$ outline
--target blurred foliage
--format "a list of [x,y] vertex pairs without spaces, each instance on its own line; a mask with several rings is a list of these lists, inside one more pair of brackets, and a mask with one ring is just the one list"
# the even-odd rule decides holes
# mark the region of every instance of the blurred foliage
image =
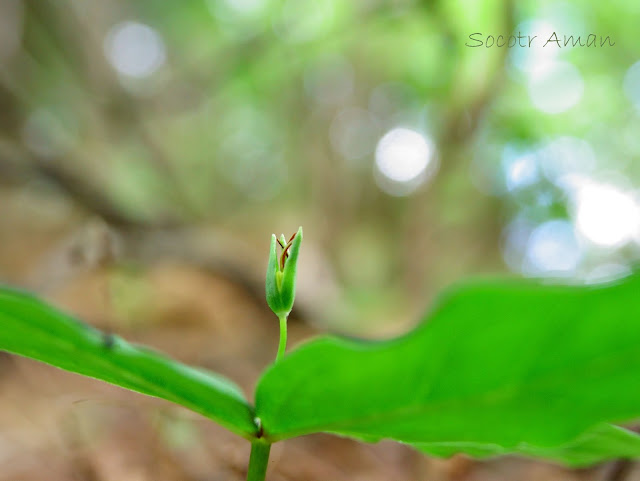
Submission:
[[[126,241],[133,230],[146,232],[145,243],[127,252],[155,257],[152,247],[169,231],[187,234],[168,241],[175,251],[188,252],[185,239],[200,246],[210,240],[212,266],[228,263],[240,275],[260,277],[246,265],[266,261],[269,234],[305,228],[309,251],[302,256],[300,301],[312,318],[343,329],[359,320],[367,323],[415,320],[433,293],[451,280],[470,273],[510,269],[528,275],[583,281],[604,280],[624,273],[639,256],[640,74],[636,33],[640,12],[637,2],[432,1],[204,0],[177,2],[6,0],[0,5],[0,175],[2,190],[33,194],[43,206],[58,197],[72,199],[72,213],[101,218]],[[614,47],[542,48],[542,33],[536,48],[465,47],[471,33],[534,35],[542,24],[559,35],[610,35]],[[399,127],[421,134],[416,147],[426,165],[401,182],[386,178],[375,147],[383,136]],[[590,185],[617,188],[599,212],[581,209],[581,192]]]

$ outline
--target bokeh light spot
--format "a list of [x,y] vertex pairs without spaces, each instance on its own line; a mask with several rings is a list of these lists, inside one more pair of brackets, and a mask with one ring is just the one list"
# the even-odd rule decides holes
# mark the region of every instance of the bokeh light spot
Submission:
[[586,181],[577,191],[576,208],[576,225],[579,232],[587,239],[597,245],[612,248],[619,247],[633,240],[634,236],[640,227],[640,210],[633,195],[613,185]]
[[584,89],[584,82],[582,76],[576,67],[570,63],[562,61],[558,61],[550,63],[544,68],[537,71],[530,77],[528,86],[530,98],[536,108],[546,113],[553,114],[557,114],[565,111],[576,105],[581,100]]
[[[524,37],[518,41],[527,47],[518,47],[510,49],[510,60],[515,67],[524,73],[530,75],[534,75],[544,69],[550,64],[554,62],[561,53],[561,49],[557,48],[543,47],[547,39],[557,30],[557,26],[547,20],[534,19],[525,21],[519,24],[514,31],[514,35],[521,35]],[[531,39],[531,47],[529,47],[529,39]]]
[[152,28],[143,24],[131,21],[127,21],[114,25],[105,38],[104,47],[105,53],[110,62],[117,72],[123,75],[135,78],[142,78],[150,76],[164,64],[166,59],[165,46],[161,36]]
[[538,181],[539,177],[536,157],[533,152],[519,152],[508,145],[504,150],[502,160],[507,190],[512,191],[529,186]]
[[566,220],[555,219],[543,223],[534,229],[527,242],[526,256],[523,270],[525,274],[536,276],[559,277],[572,276],[580,263],[582,256],[582,250],[575,233],[573,224]]
[[562,181],[565,176],[575,174],[587,174],[593,172],[596,166],[596,158],[594,150],[588,142],[579,138],[567,136],[562,136],[551,141],[539,150],[538,155],[540,164],[545,175],[549,180],[557,184]]
[[375,159],[376,171],[390,183],[380,184],[384,190],[393,195],[405,195],[414,190],[434,173],[434,147],[432,142],[422,134],[408,128],[398,127],[386,133],[380,140],[376,148]]

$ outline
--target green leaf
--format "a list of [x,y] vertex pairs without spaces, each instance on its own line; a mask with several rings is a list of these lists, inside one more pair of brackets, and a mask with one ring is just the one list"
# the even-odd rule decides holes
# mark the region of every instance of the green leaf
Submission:
[[526,281],[474,282],[447,293],[420,327],[400,339],[380,343],[324,338],[303,345],[267,371],[260,380],[256,394],[256,410],[270,441],[323,431],[371,441],[388,438],[407,443],[469,443],[473,445],[495,445],[505,452],[517,452],[522,443],[543,448],[569,444],[590,428],[604,423],[628,420],[640,416],[640,276],[636,276],[607,287],[548,286]]
[[249,438],[256,432],[252,410],[238,387],[228,380],[216,374],[184,365],[145,347],[133,345],[116,336],[107,335],[57,310],[28,294],[5,288],[0,288],[0,349],[44,362],[63,369],[98,379],[141,393],[175,402],[214,420],[237,434]]
[[455,454],[462,453],[480,459],[509,454],[517,454],[532,457],[553,460],[574,467],[580,467],[589,465],[614,458],[626,458],[630,459],[640,457],[640,436],[636,433],[620,427],[602,423],[579,436],[576,440],[561,446],[544,448],[528,445],[524,443],[510,450],[497,445],[466,443],[427,443],[414,445],[415,448],[428,454],[439,457],[449,457]]

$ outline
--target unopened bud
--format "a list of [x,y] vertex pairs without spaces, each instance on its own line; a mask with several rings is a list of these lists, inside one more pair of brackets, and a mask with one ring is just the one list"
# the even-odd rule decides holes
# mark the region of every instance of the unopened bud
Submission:
[[[302,226],[287,242],[283,234],[279,240],[272,234],[269,259],[266,278],[266,297],[268,305],[278,317],[287,316],[292,309],[295,297],[296,266],[302,237]],[[278,245],[281,249],[278,255]]]

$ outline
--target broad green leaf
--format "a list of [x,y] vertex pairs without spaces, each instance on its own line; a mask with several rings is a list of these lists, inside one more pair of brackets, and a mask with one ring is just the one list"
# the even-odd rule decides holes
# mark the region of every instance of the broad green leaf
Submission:
[[458,453],[463,453],[475,458],[486,458],[509,454],[515,454],[557,461],[573,467],[579,467],[594,464],[611,458],[635,458],[640,457],[640,436],[636,433],[620,427],[602,423],[579,436],[576,440],[561,446],[544,448],[528,445],[524,443],[510,450],[497,445],[466,443],[427,443],[415,445],[414,447],[428,454],[440,457],[449,457]]
[[63,369],[98,379],[141,393],[175,402],[214,420],[231,430],[245,437],[251,437],[256,431],[251,407],[247,403],[238,387],[225,378],[207,371],[190,367],[168,358],[147,348],[133,345],[118,337],[107,335],[57,310],[28,294],[5,288],[0,288],[0,349],[44,362]]
[[420,327],[400,339],[379,343],[323,338],[299,347],[263,375],[256,391],[256,410],[268,438],[274,440],[323,431],[371,441],[388,438],[411,444],[430,443],[467,443],[471,445],[494,445],[511,453],[524,444],[543,448],[569,444],[589,429],[604,423],[631,420],[640,414],[640,275],[607,287],[551,286],[522,281],[480,281],[459,287],[446,294]]

